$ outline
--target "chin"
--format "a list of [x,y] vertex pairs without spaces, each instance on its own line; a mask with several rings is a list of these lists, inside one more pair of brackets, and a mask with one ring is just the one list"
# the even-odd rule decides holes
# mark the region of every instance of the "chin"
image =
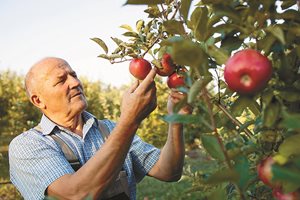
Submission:
[[82,103],[78,105],[78,111],[79,109],[81,113],[82,112],[86,109],[88,105],[86,101],[82,102],[80,102]]
[[83,112],[87,107],[87,105],[88,105],[86,100],[85,99],[81,101],[79,101],[77,102],[72,105],[74,113],[78,113],[78,114]]

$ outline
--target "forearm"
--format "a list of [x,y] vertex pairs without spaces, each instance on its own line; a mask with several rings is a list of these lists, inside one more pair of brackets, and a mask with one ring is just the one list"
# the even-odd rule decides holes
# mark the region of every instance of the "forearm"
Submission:
[[162,148],[160,157],[156,165],[155,164],[156,169],[155,170],[157,171],[154,176],[159,179],[165,181],[176,181],[181,177],[184,161],[185,151],[184,144],[183,129],[183,125],[181,124],[169,124],[168,137],[166,143],[163,148]]
[[58,187],[48,189],[48,194],[62,198],[66,196],[71,198],[72,194],[74,198],[78,199],[91,195],[94,197],[101,195],[102,191],[115,179],[120,170],[125,159],[135,133],[139,125],[133,124],[129,125],[124,121],[120,120],[114,129],[105,143],[88,162],[83,165],[78,171],[71,175],[66,176],[59,185],[55,185]]

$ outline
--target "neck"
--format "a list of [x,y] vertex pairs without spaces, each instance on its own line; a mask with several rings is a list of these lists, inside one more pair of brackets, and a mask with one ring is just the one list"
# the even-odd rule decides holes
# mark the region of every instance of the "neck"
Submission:
[[83,121],[81,113],[80,115],[78,115],[72,118],[65,122],[63,126],[74,133],[82,137],[83,133]]
[[65,128],[82,137],[83,135],[83,122],[82,113],[80,113],[74,116],[61,116],[51,117],[50,119],[59,125]]

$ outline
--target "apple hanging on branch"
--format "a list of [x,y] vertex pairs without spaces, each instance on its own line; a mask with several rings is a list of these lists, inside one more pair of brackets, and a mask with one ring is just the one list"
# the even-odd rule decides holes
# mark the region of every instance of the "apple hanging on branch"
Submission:
[[289,193],[283,193],[282,189],[280,188],[274,188],[273,191],[273,196],[278,200],[298,200],[300,199],[300,195],[298,191],[293,192]]
[[132,75],[136,78],[140,80],[144,80],[145,78],[151,70],[151,65],[148,61],[143,58],[135,58],[133,59],[132,59],[129,65],[129,70]]
[[273,187],[277,185],[276,183],[272,181],[273,176],[272,169],[272,165],[275,164],[275,160],[271,157],[267,157],[258,164],[257,169],[259,179],[265,184],[271,187]]
[[272,75],[272,65],[268,58],[257,51],[252,49],[246,49],[238,52],[228,59],[225,65],[224,76],[225,80],[228,85],[229,89],[236,92],[240,94],[248,95],[252,95],[261,90],[266,86]]
[[173,61],[170,54],[166,53],[164,54],[163,55],[161,61],[161,68],[157,68],[157,74],[161,76],[168,76],[172,74],[176,69],[177,66],[176,65]]
[[168,75],[167,82],[168,87],[172,89],[172,88],[176,88],[181,87],[185,85],[185,76],[186,70],[183,68],[179,68],[178,71],[175,72],[169,76]]

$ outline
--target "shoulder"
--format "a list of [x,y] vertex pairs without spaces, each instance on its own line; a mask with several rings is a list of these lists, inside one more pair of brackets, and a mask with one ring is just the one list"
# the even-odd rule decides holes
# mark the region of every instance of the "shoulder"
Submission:
[[52,148],[56,148],[56,144],[51,140],[37,131],[33,129],[31,129],[24,132],[17,136],[10,142],[9,147],[9,155],[12,156],[17,156],[29,154],[29,152],[37,152],[42,149],[44,148],[48,148],[50,145]]

